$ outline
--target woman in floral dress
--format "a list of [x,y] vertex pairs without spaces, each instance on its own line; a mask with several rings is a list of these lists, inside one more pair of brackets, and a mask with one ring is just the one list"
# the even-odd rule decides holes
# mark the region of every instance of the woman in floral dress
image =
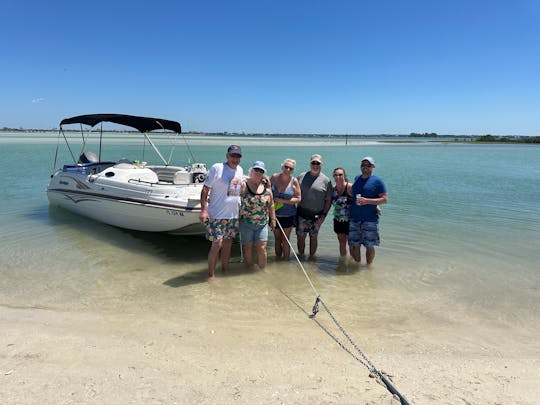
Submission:
[[240,196],[240,232],[241,242],[243,246],[245,261],[248,268],[252,270],[254,266],[253,248],[255,248],[257,255],[257,263],[260,269],[265,269],[267,262],[267,255],[266,248],[268,237],[268,224],[273,230],[276,225],[276,218],[272,193],[268,179],[265,175],[266,171],[264,162],[256,160],[250,169],[249,177],[243,181]]

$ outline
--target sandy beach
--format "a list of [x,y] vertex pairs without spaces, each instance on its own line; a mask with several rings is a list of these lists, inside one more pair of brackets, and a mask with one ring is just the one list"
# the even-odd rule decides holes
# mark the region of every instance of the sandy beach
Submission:
[[[218,274],[216,283],[207,283],[206,258],[209,246],[203,238],[185,238],[123,231],[48,206],[45,190],[55,149],[54,137],[7,141],[0,149],[8,192],[1,214],[0,276],[0,404],[376,404],[400,404],[387,389],[369,375],[369,370],[334,340],[347,341],[322,307],[314,320],[308,317],[316,297],[294,259],[289,263],[275,262],[270,240],[267,272],[248,273],[239,261],[239,247],[235,245],[230,275]],[[411,404],[537,404],[540,393],[540,344],[538,254],[538,149],[519,146],[411,145],[320,146],[292,139],[304,146],[278,145],[264,148],[264,159],[269,167],[278,167],[284,156],[304,157],[308,147],[324,154],[328,170],[347,161],[349,173],[354,173],[358,156],[373,155],[381,162],[380,171],[391,186],[391,202],[383,208],[383,240],[373,268],[342,269],[337,257],[337,244],[330,222],[323,227],[316,260],[303,263],[319,293],[346,332],[377,369],[391,375],[395,387]],[[210,162],[222,157],[228,139],[214,139],[193,146],[194,154]],[[246,144],[246,166],[261,155],[259,144]],[[113,147],[112,155],[119,159],[129,145],[127,140]],[[34,169],[33,175],[21,182],[20,162]],[[507,195],[520,195],[520,202],[508,210]],[[525,179],[530,186],[527,194],[518,193]],[[349,343],[346,348],[359,357]]]
[[[400,404],[385,388],[369,375],[368,370],[335,342],[332,336],[345,340],[323,309],[314,320],[308,318],[311,297],[307,294],[290,295],[275,287],[275,275],[260,272],[254,275],[258,283],[269,283],[266,293],[235,285],[235,278],[243,272],[242,265],[235,264],[232,275],[218,277],[215,284],[203,282],[203,274],[169,280],[166,297],[148,297],[135,289],[120,297],[109,297],[101,304],[76,299],[69,306],[57,303],[50,306],[0,306],[0,333],[2,345],[0,361],[1,403],[10,404],[176,403],[339,404]],[[523,342],[516,342],[517,351],[509,341],[504,352],[496,337],[480,346],[476,338],[421,329],[403,334],[390,334],[376,325],[359,330],[353,319],[345,317],[344,329],[353,328],[352,338],[377,369],[391,375],[395,385],[411,404],[536,404],[540,395],[540,365],[537,342],[530,342],[530,353],[523,353]]]
[[[241,1],[83,1],[2,1],[0,128],[0,405],[540,405],[540,51],[540,0],[510,1]],[[236,234],[229,263],[217,264],[214,279],[209,280],[208,255],[211,245],[196,222],[205,216],[201,201],[221,206],[220,213],[209,211],[216,221],[232,218],[238,178],[220,164],[230,159],[229,149],[237,152],[244,177],[249,178],[247,216],[259,223],[262,203],[281,214],[259,182],[260,169],[273,181],[273,194],[297,194],[296,182],[275,181],[275,174],[286,173],[301,181],[299,205],[316,215],[318,224],[290,219],[290,249],[302,257],[281,258],[280,235],[272,219],[266,246],[268,263],[251,270],[244,262],[253,238],[254,260],[263,235]],[[360,262],[355,248],[343,249],[344,236],[355,245],[362,243]],[[348,226],[344,200],[350,201],[349,218],[362,223]]]

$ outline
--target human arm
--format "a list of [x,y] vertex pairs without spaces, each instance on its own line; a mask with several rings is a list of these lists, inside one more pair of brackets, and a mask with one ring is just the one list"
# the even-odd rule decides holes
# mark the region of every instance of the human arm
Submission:
[[203,223],[208,219],[207,206],[208,197],[210,189],[208,186],[204,185],[203,186],[200,197],[201,211],[199,217],[200,222]]
[[358,201],[358,205],[373,205],[378,206],[387,203],[388,199],[387,190],[385,183],[380,179],[374,176],[368,179],[368,181],[364,187],[368,191],[364,194],[362,191],[362,197]]
[[301,200],[301,190],[300,185],[297,178],[294,178],[293,181],[293,189],[294,193],[293,197],[289,200],[288,200],[290,204],[296,204],[300,202]]
[[293,182],[292,186],[293,190],[293,197],[290,199],[284,199],[275,197],[274,200],[276,203],[293,205],[298,204],[301,200],[301,189],[298,180],[295,178],[293,178]]
[[349,182],[348,182],[346,187],[347,193],[348,196],[352,196],[352,188],[353,184]]
[[[300,202],[301,198],[301,192],[299,183],[297,178],[292,178],[293,197],[290,199],[285,199],[274,196],[274,202],[282,205],[286,204],[290,205],[294,205]],[[274,174],[270,180],[271,184],[275,185],[277,190],[277,182],[280,175]]]
[[272,182],[271,184],[271,178],[269,177],[265,174],[263,174],[261,182],[264,186],[265,188],[270,189],[271,189]]
[[388,199],[387,198],[387,193],[382,193],[376,198],[372,198],[360,197],[359,201],[360,205],[379,205],[386,204]]
[[329,181],[328,183],[325,200],[324,201],[324,206],[322,214],[319,216],[318,221],[322,224],[327,216],[332,206],[333,198],[333,187],[332,185]]
[[325,205],[322,213],[317,220],[321,222],[320,223],[324,222],[331,208],[332,204],[332,199],[331,197],[327,197],[325,200]]

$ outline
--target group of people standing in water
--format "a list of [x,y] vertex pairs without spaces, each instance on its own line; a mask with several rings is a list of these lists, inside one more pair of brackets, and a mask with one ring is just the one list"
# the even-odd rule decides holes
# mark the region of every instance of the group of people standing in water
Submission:
[[295,177],[296,161],[287,157],[281,165],[281,172],[268,176],[264,162],[258,160],[252,164],[246,178],[240,163],[243,154],[239,145],[231,145],[227,150],[226,161],[212,166],[204,183],[201,195],[200,221],[205,224],[207,238],[211,243],[208,259],[208,273],[210,278],[214,278],[217,263],[220,258],[222,271],[227,272],[231,253],[232,240],[240,233],[246,264],[250,270],[255,266],[254,249],[256,253],[258,267],[263,269],[267,262],[267,244],[269,228],[273,231],[275,242],[275,252],[277,260],[289,260],[291,252],[289,239],[292,231],[296,226],[298,256],[303,258],[305,254],[306,240],[309,234],[309,257],[314,258],[317,249],[319,229],[329,214],[333,215],[333,225],[339,244],[340,260],[346,259],[348,243],[351,257],[359,264],[361,260],[361,244],[366,248],[366,264],[371,265],[375,255],[375,247],[380,244],[378,226],[380,212],[379,205],[387,203],[387,191],[383,180],[372,174],[375,167],[374,158],[366,157],[361,160],[360,173],[352,183],[348,181],[345,170],[340,167],[333,169],[334,184],[322,171],[323,161],[320,154],[311,155],[310,170]]

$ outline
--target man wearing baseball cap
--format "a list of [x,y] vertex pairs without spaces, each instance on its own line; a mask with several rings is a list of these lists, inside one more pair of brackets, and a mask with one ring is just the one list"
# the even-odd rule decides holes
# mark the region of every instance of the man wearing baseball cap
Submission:
[[221,250],[221,264],[222,272],[227,272],[231,251],[232,242],[238,233],[239,221],[239,199],[243,174],[243,170],[240,164],[242,153],[241,147],[237,145],[230,145],[227,150],[226,162],[214,164],[209,171],[201,192],[201,206],[200,221],[206,225],[206,237],[212,244],[208,256],[208,274],[211,280],[215,278],[215,269]]
[[360,168],[361,170],[361,175],[357,176],[351,187],[351,193],[353,197],[353,202],[350,207],[349,220],[349,244],[353,258],[356,262],[361,263],[361,245],[364,245],[366,249],[366,260],[368,267],[373,262],[375,255],[375,246],[379,246],[380,242],[379,231],[379,217],[377,211],[377,206],[387,203],[387,190],[385,184],[382,179],[372,174],[375,167],[375,160],[371,157],[367,156],[362,159]]
[[322,157],[318,154],[312,154],[310,161],[310,170],[301,174],[298,178],[301,191],[301,200],[297,207],[297,228],[296,228],[298,252],[300,256],[304,256],[306,236],[309,234],[310,238],[309,257],[313,258],[317,250],[319,229],[324,221],[331,206],[333,189],[330,179],[326,175],[322,173]]

